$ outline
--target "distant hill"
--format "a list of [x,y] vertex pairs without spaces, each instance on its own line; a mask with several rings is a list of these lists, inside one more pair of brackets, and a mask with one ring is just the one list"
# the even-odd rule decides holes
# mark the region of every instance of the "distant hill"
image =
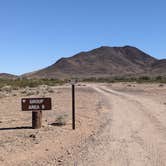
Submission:
[[0,73],[0,79],[14,79],[18,78],[18,76],[6,73]]
[[66,78],[75,77],[79,78],[98,77],[105,77],[120,76],[155,75],[166,75],[166,60],[159,60],[147,54],[135,47],[130,46],[118,47],[109,47],[105,46],[86,52],[82,52],[68,58],[62,58],[52,65],[48,67],[41,70],[30,73],[23,75],[24,77],[33,78]]

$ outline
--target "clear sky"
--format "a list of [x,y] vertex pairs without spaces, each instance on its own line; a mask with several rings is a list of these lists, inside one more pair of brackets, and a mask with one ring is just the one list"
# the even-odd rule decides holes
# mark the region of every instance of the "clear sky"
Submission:
[[166,58],[166,0],[0,0],[0,73],[5,72],[15,74],[20,74],[33,71],[50,65],[60,58],[63,57],[67,57],[82,51],[86,51],[101,46],[118,46],[131,45],[139,48],[157,58]]

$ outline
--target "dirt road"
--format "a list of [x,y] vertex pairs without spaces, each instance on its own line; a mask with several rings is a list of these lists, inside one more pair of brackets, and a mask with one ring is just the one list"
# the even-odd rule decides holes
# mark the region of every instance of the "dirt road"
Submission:
[[109,88],[105,86],[100,86],[92,85],[92,89],[93,88],[100,93],[100,95],[104,96],[107,108],[111,112],[106,115],[109,116],[110,114],[111,119],[108,123],[98,135],[94,136],[92,140],[86,146],[85,150],[79,154],[78,165],[99,166],[151,166],[165,166],[166,164],[166,107],[164,104],[157,101],[152,97],[147,97],[140,95],[135,95],[116,91]]

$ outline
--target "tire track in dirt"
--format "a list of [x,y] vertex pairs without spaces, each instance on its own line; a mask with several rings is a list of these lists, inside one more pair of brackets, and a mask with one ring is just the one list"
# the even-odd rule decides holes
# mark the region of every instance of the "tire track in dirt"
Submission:
[[[112,90],[110,90],[106,88],[107,89],[102,89],[106,92],[111,93],[120,97],[123,99],[133,103],[143,114],[147,119],[153,127],[155,131],[163,140],[165,139],[166,135],[166,129],[163,125],[155,115],[154,116],[152,111],[151,113],[147,108],[146,106],[149,102],[153,102],[146,99],[146,103],[142,101],[144,101],[145,100],[136,99],[135,96],[133,96],[119,92]],[[150,161],[151,165],[159,165],[164,166],[165,164],[165,147],[163,149],[163,145],[164,144],[165,146],[165,141],[161,144],[160,144],[161,142],[160,141],[158,145],[155,141],[155,143],[150,143],[150,141],[146,140],[145,139],[140,137],[137,133],[139,133],[137,131],[133,132],[132,138],[148,153],[148,158]],[[140,127],[139,132],[145,128],[146,128],[146,126],[145,124]],[[153,108],[150,109],[153,110]]]
[[[107,108],[112,113],[105,116],[111,116],[112,121],[103,127],[103,131],[93,136],[93,140],[91,137],[91,141],[88,141],[83,150],[79,154],[77,160],[78,165],[82,166],[87,165],[92,165],[121,166],[162,166],[166,165],[166,149],[165,134],[161,131],[165,130],[165,129],[161,122],[150,112],[144,103],[140,102],[142,100],[137,100],[131,95],[111,90],[105,87],[99,87],[92,85],[92,88],[99,92],[100,95],[104,96],[105,100],[105,104],[107,104]],[[111,107],[109,106],[111,102]],[[141,97],[144,98],[144,96]]]

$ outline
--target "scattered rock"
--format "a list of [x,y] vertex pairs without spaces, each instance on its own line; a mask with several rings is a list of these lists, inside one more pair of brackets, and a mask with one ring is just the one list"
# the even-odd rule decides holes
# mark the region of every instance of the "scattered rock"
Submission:
[[69,155],[72,154],[68,151],[70,150],[67,150],[67,154]]
[[58,159],[58,162],[62,162],[63,160],[62,159]]
[[159,87],[163,87],[164,85],[163,84],[159,84]]
[[17,94],[15,93],[13,94],[11,95],[13,96],[17,96]]
[[35,144],[39,144],[39,142],[35,142]]
[[33,134],[29,135],[30,138],[34,138],[35,140],[36,136],[35,134]]

